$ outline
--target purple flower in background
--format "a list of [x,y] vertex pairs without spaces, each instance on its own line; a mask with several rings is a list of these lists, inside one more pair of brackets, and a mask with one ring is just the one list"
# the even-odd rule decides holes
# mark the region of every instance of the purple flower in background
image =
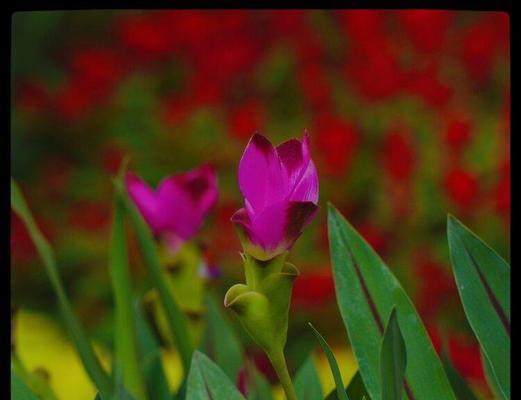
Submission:
[[217,177],[213,168],[207,164],[188,172],[164,178],[155,191],[142,180],[130,172],[126,177],[126,188],[132,200],[156,237],[160,237],[168,242],[174,252],[182,243],[190,239],[197,233],[205,217],[217,200],[218,196]]
[[288,250],[300,235],[304,226],[311,221],[318,207],[318,178],[315,166],[310,156],[308,137],[305,133],[303,140],[292,139],[274,147],[268,139],[256,133],[250,140],[240,161],[239,168],[239,187],[245,199],[245,207],[240,209],[232,216],[232,220],[239,229],[245,252],[260,260],[268,260]]

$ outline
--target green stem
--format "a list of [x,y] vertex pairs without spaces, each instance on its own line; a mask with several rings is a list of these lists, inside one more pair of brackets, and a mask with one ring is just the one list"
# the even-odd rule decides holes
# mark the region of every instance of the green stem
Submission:
[[282,349],[278,349],[271,352],[266,352],[275,370],[286,395],[287,400],[297,400],[296,393],[291,379],[288,371],[286,362],[284,354]]

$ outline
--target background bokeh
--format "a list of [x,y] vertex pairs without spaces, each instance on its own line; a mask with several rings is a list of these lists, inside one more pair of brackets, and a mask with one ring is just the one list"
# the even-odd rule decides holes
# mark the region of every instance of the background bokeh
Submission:
[[[154,185],[163,177],[210,162],[218,169],[220,198],[199,236],[209,262],[220,267],[224,274],[210,284],[219,295],[243,277],[239,243],[229,219],[242,202],[236,179],[238,160],[251,134],[258,130],[277,143],[308,131],[320,180],[320,212],[295,246],[289,258],[303,271],[294,288],[289,344],[310,339],[306,322],[311,320],[339,352],[347,350],[346,335],[336,305],[327,245],[326,208],[328,200],[336,205],[386,261],[414,301],[437,347],[447,337],[451,357],[458,370],[486,395],[487,391],[477,345],[464,316],[450,268],[444,221],[450,211],[509,260],[510,176],[510,96],[509,19],[507,13],[438,11],[269,11],[220,11],[109,11],[27,12],[13,14],[12,45],[11,167],[40,225],[54,247],[69,296],[92,337],[104,348],[112,348],[112,300],[107,265],[113,175],[124,157],[130,156],[130,168]],[[55,299],[34,248],[19,219],[11,214],[11,273],[12,303],[19,310],[48,318],[45,323],[31,320],[24,325],[36,342],[57,314]],[[135,246],[131,247],[132,270],[137,289],[146,274]],[[67,348],[56,339],[58,352]]]

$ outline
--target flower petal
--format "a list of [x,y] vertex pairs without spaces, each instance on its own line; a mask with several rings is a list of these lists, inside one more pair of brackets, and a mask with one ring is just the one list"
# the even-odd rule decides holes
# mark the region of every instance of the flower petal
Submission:
[[302,141],[295,139],[288,140],[277,147],[277,152],[280,158],[284,171],[287,175],[287,180],[289,187],[289,196],[288,200],[295,201],[307,201],[318,202],[318,177],[316,168],[310,156],[309,145],[309,137],[306,132]]
[[267,205],[280,201],[287,193],[287,189],[284,185],[282,170],[278,156],[271,142],[263,136],[259,134],[255,134],[250,140],[240,161],[239,168],[239,186],[243,196],[247,199],[253,210],[260,211]]
[[287,243],[287,248],[291,247],[301,234],[304,226],[310,222],[318,209],[318,206],[312,202],[309,201],[305,202],[291,202],[287,204],[284,226],[284,238]]
[[164,179],[159,186],[158,191],[160,215],[163,220],[164,229],[172,230],[185,240],[190,239],[197,231],[202,223],[205,216],[217,200],[218,193],[215,172],[208,166],[206,166],[186,173]]
[[317,205],[318,201],[319,185],[317,171],[312,159],[308,164],[306,169],[300,178],[295,187],[290,195],[288,200],[293,201],[307,202],[310,201]]
[[158,215],[158,198],[155,192],[142,180],[131,172],[126,174],[125,181],[127,192],[143,217],[153,232],[157,234],[161,227],[161,222]]

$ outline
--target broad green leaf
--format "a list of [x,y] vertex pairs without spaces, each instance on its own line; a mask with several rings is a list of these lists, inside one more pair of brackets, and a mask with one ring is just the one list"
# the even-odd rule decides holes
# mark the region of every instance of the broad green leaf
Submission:
[[157,290],[168,320],[170,329],[176,342],[176,346],[182,362],[186,374],[189,369],[193,347],[187,328],[187,323],[183,314],[173,298],[166,283],[164,272],[160,265],[156,248],[152,235],[141,216],[124,191],[120,181],[117,185],[119,195],[124,204],[137,238],[145,263],[154,285]]
[[163,367],[161,360],[160,349],[146,320],[143,315],[139,300],[136,298],[133,305],[134,317],[136,326],[138,345],[141,357],[140,361],[144,376],[148,394],[150,399],[157,400],[172,400],[172,395],[170,392],[169,385]]
[[261,372],[259,372],[255,366],[251,365],[252,366],[248,366],[249,370],[250,380],[248,384],[247,400],[273,400],[273,395],[271,385]]
[[312,357],[310,355],[298,371],[295,377],[295,389],[298,400],[311,400],[323,398],[322,388],[320,382]]
[[110,377],[103,369],[80,323],[74,314],[72,308],[66,295],[51,247],[37,226],[18,186],[15,181],[11,178],[11,206],[23,222],[44,264],[45,270],[58,300],[59,307],[71,339],[77,350],[83,365],[87,373],[97,388],[104,398],[110,398],[112,391],[112,386]]
[[507,400],[500,389],[497,381],[495,376],[492,371],[492,366],[491,368],[490,363],[484,354],[481,348],[480,353],[481,361],[484,369],[486,380],[496,397],[501,400]]
[[331,371],[333,375],[336,387],[338,399],[341,400],[349,400],[345,390],[341,375],[335,358],[329,346],[325,340],[319,332],[315,329],[310,322],[309,325],[314,333],[328,360],[330,367]]
[[242,364],[242,350],[238,338],[226,319],[213,295],[209,293],[206,300],[206,326],[201,347],[201,351],[208,355],[223,371],[232,381],[236,380],[238,372]]
[[244,398],[221,369],[206,356],[198,351],[194,351],[192,361],[188,377],[186,399],[201,400],[216,400],[220,399],[235,400],[244,400]]
[[11,400],[38,400],[37,396],[30,390],[28,386],[15,371],[11,367],[11,376],[10,380],[11,390]]
[[115,301],[115,362],[121,368],[122,382],[129,392],[138,400],[147,398],[142,374],[140,368],[134,318],[132,307],[132,290],[128,267],[127,245],[125,240],[124,207],[120,199],[116,197],[113,214],[112,235],[109,259],[109,268]]
[[380,368],[382,391],[382,400],[400,400],[402,396],[407,359],[405,344],[400,329],[396,315],[396,309],[393,308],[383,336],[380,352]]
[[455,368],[452,364],[444,350],[441,355],[441,359],[446,372],[455,394],[459,400],[477,400],[477,397],[473,393],[469,387],[467,383]]
[[397,280],[378,255],[334,207],[330,204],[328,214],[328,225],[330,249],[338,305],[351,342],[352,347],[359,364],[359,369],[370,397],[374,400],[380,400],[382,392],[379,373],[379,349],[384,331],[383,321],[389,318],[393,305],[396,305],[399,323],[406,346],[406,353],[413,355],[408,362],[404,387],[408,397],[418,400],[456,400],[450,384],[426,331],[411,301]]
[[489,360],[491,369],[504,396],[510,399],[510,265],[491,248],[454,217],[449,215],[447,221],[448,239],[454,274],[466,316],[483,350],[485,357]]
[[[346,389],[346,393],[350,399],[360,399],[364,398],[370,399],[362,379],[359,371],[357,371],[350,381]],[[337,393],[335,389],[329,393],[325,400],[337,400],[338,398]]]

